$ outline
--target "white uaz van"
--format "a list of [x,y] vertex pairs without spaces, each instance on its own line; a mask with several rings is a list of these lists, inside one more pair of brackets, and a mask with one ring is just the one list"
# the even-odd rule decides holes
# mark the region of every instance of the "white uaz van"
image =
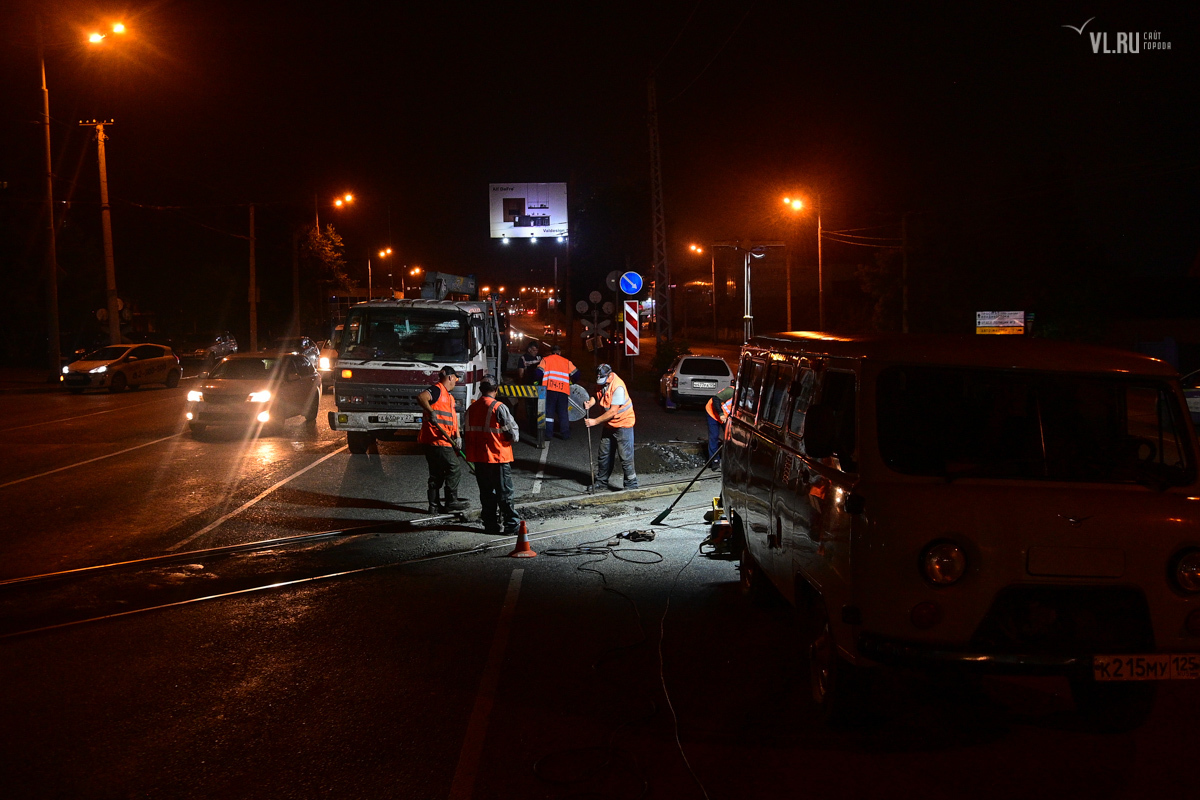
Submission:
[[1173,368],[1159,360],[1121,351],[1013,337],[838,336],[790,333],[753,338],[742,353],[733,414],[725,432],[722,492],[739,550],[742,583],[751,592],[772,584],[808,621],[814,697],[830,717],[840,716],[852,702],[863,668],[882,664],[1068,676],[1079,709],[1112,726],[1135,725],[1151,710],[1157,680],[1200,678],[1200,503],[1195,436]]

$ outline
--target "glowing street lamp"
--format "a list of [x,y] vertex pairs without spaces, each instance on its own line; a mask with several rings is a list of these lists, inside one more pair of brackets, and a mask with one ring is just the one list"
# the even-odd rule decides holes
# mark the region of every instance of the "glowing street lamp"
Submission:
[[[107,33],[93,32],[88,37],[88,41],[93,44],[101,44],[110,35]],[[127,32],[126,26],[120,22],[111,23],[111,33],[121,35]]]
[[[713,340],[715,344],[718,340],[717,303],[717,299],[715,275],[715,248],[710,255],[711,265],[712,284],[711,289],[713,328]],[[689,249],[697,255],[702,255],[704,252],[704,248],[696,244],[692,244]]]
[[[818,194],[816,214],[817,218],[818,270],[818,286],[819,328],[825,330],[825,308],[823,291],[822,232],[820,212],[820,199]],[[789,255],[786,268],[787,318],[787,328],[791,331],[792,325],[791,259]],[[783,197],[783,203],[794,213],[799,213],[804,207],[802,200],[797,198]]]

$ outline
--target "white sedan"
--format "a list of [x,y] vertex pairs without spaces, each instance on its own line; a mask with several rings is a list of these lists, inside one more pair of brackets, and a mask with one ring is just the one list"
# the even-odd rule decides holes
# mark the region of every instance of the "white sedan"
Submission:
[[78,394],[89,388],[107,388],[110,392],[117,393],[146,384],[161,383],[172,389],[178,386],[182,372],[179,359],[169,347],[153,344],[126,344],[103,347],[62,368],[62,383],[73,393]]

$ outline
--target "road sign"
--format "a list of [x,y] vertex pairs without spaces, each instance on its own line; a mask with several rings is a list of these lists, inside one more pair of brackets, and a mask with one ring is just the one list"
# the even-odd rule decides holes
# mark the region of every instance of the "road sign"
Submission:
[[976,312],[976,334],[996,334],[1021,335],[1025,333],[1026,315],[1024,311],[1011,311],[1007,312]]
[[620,288],[623,293],[631,295],[637,294],[643,289],[643,280],[639,273],[629,271],[622,275],[620,281]]
[[618,290],[620,275],[620,271],[611,271],[606,278],[606,284],[609,290],[614,292]]
[[603,330],[607,328],[611,324],[611,320],[607,319],[603,319],[596,321],[581,317],[580,322],[583,327],[581,337],[585,339],[596,336],[600,336]]
[[601,310],[607,315],[611,315],[615,310],[614,304],[610,301],[605,301],[601,307]]
[[589,295],[589,300],[593,303],[600,303],[602,299],[601,292],[593,290]]
[[639,305],[637,301],[624,301],[625,356],[637,356],[640,352]]
[[584,300],[581,300],[577,302],[575,307],[578,313],[583,314],[587,313],[590,307],[588,302]]

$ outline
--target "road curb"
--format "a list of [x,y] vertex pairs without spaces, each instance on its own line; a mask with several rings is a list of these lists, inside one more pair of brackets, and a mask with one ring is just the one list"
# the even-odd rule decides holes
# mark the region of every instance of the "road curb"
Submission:
[[[627,491],[623,490],[606,492],[601,494],[582,494],[558,498],[525,502],[517,501],[516,505],[518,510],[523,509],[553,510],[557,505],[572,508],[609,505],[617,503],[680,494],[688,485],[688,481],[674,481],[669,483],[657,484]],[[688,493],[696,492],[703,488],[707,482],[721,479],[719,474],[709,475],[695,481]]]

